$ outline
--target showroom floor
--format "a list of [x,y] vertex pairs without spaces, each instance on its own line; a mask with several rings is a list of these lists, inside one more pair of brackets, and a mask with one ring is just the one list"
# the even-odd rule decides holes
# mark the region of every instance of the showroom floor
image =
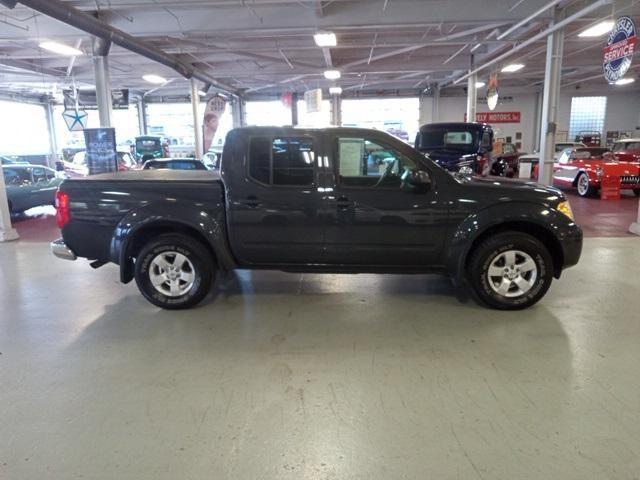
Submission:
[[637,237],[587,239],[581,264],[566,272],[537,307],[518,313],[495,312],[478,307],[438,276],[301,275],[272,272],[239,272],[222,282],[218,293],[200,308],[182,312],[160,311],[144,301],[133,285],[119,285],[115,265],[93,271],[85,261],[67,262],[51,257],[46,246],[22,229],[23,240],[0,245],[0,426],[0,478],[182,479],[197,478],[288,478],[533,479],[636,478],[640,469],[640,384],[637,377],[640,297],[637,283],[640,259]]

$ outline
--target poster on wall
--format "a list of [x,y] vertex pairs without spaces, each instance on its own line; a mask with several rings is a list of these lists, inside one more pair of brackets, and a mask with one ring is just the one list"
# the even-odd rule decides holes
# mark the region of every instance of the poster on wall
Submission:
[[84,133],[86,149],[86,162],[88,170],[88,174],[91,175],[102,173],[114,172],[118,171],[117,160],[115,130],[114,128],[92,128],[88,129],[84,129]]
[[226,106],[226,99],[219,95],[214,95],[207,103],[205,108],[203,126],[203,152],[208,152],[210,148],[218,128],[220,119],[224,113]]
[[624,16],[618,18],[609,35],[603,53],[603,65],[604,75],[607,81],[612,84],[623,77],[630,68],[635,51],[637,40],[636,26],[632,18]]

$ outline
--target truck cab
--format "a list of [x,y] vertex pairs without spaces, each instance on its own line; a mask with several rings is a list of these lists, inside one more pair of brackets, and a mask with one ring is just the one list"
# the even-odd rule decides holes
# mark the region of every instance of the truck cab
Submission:
[[493,149],[494,134],[490,125],[483,123],[471,122],[453,122],[449,123],[436,123],[424,125],[420,128],[415,141],[415,148],[426,155],[447,170],[451,171],[485,176],[489,174],[492,164],[491,153]]

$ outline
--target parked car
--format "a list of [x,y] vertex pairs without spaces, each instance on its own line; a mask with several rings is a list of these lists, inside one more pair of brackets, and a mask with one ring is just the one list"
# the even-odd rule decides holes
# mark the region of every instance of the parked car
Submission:
[[54,204],[56,190],[63,180],[57,175],[55,170],[42,166],[25,164],[2,165],[2,167],[7,193],[9,208],[12,213],[20,212],[37,206]]
[[[57,216],[63,239],[52,243],[53,254],[64,259],[89,258],[95,268],[110,261],[120,266],[120,280],[126,283],[135,278],[141,293],[154,305],[169,309],[186,308],[198,304],[208,292],[218,270],[227,271],[237,268],[312,272],[445,273],[469,287],[480,302],[497,309],[523,309],[542,299],[551,283],[566,268],[576,264],[581,254],[582,231],[574,222],[568,202],[558,189],[508,179],[498,180],[448,173],[406,143],[382,131],[350,128],[302,129],[287,127],[246,127],[232,130],[227,136],[219,172],[142,170],[65,180],[57,195]],[[383,151],[385,159],[394,158],[383,168],[369,168],[369,153]]]
[[616,141],[613,146],[612,150],[615,156],[616,160],[623,162],[629,162],[640,163],[640,138],[631,138],[629,139],[624,139]]
[[498,151],[493,151],[494,160],[491,171],[491,174],[496,176],[517,177],[518,171],[518,160],[524,153],[519,152],[515,144],[511,143],[501,143]]
[[453,122],[451,123],[440,123],[428,124],[421,127],[415,141],[415,148],[426,155],[447,170],[457,172],[472,174],[477,174],[485,176],[489,174],[493,163],[491,153],[493,146],[493,130],[489,125],[481,123]]
[[[64,162],[64,170],[67,175],[71,177],[84,177],[88,175],[88,166],[86,160],[86,151],[83,150],[75,153],[71,162]],[[125,171],[138,168],[136,163],[129,150],[123,149],[118,149],[117,151],[118,171]]]
[[585,197],[596,195],[601,185],[602,179],[606,176],[619,177],[621,189],[632,189],[636,196],[640,196],[640,165],[615,161],[611,151],[601,147],[583,147],[581,148],[569,148],[564,150],[558,160],[554,164],[554,173],[553,177],[554,185],[570,188],[576,188],[579,195]]
[[143,163],[149,159],[158,158],[166,158],[170,156],[169,148],[167,143],[163,141],[162,137],[156,136],[150,136],[139,136],[135,138],[135,158],[138,163]]
[[161,159],[147,160],[143,166],[143,170],[164,170],[168,169],[173,170],[208,170],[202,161],[190,158],[169,158],[167,159]]

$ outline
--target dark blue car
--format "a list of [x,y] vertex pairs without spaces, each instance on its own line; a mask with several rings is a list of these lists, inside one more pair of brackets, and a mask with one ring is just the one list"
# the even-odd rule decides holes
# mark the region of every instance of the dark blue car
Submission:
[[453,122],[449,123],[435,123],[422,126],[415,139],[415,148],[426,155],[447,170],[456,172],[485,175],[489,173],[492,161],[491,156],[493,145],[493,131],[490,125],[479,123]]

